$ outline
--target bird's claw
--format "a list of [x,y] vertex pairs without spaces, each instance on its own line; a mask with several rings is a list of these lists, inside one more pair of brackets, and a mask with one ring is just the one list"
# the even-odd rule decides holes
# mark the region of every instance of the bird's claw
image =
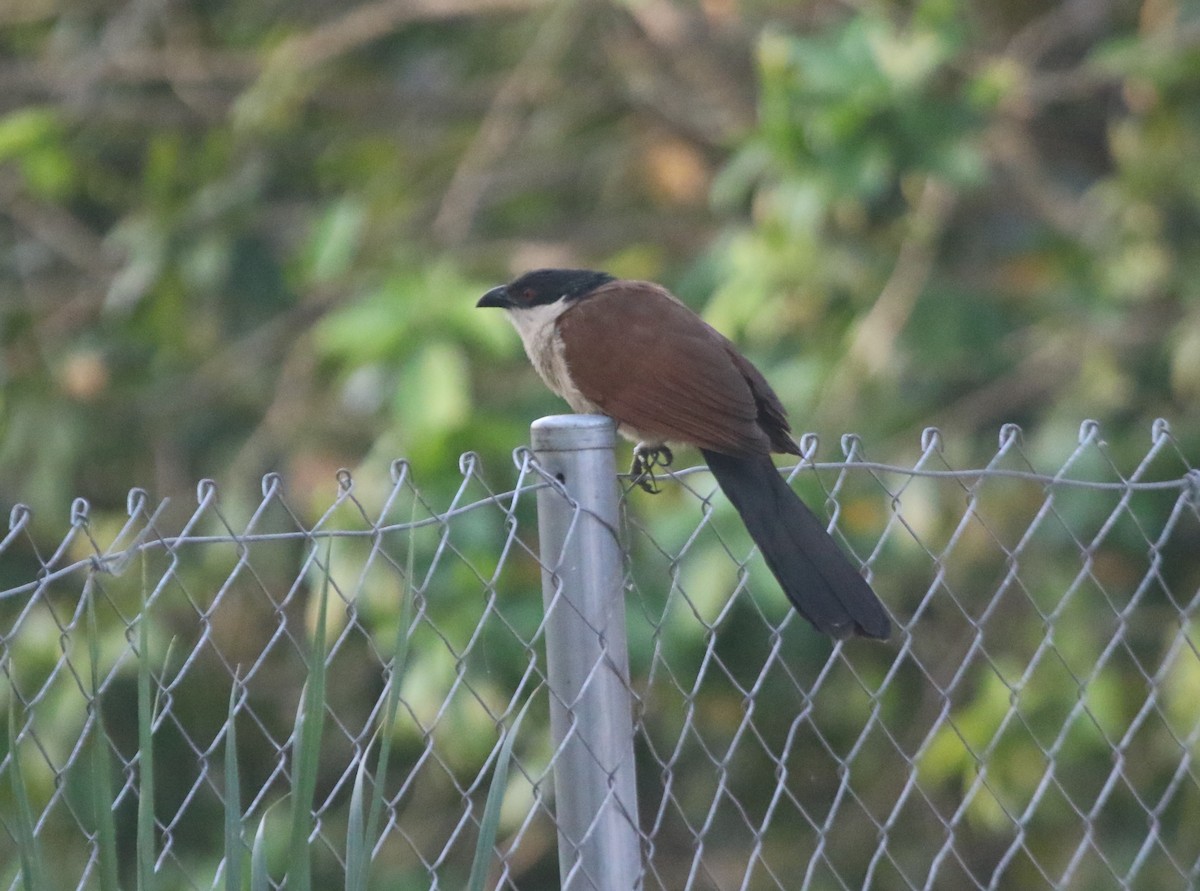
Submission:
[[639,442],[634,449],[634,455],[630,473],[633,478],[633,482],[649,494],[657,494],[661,491],[654,473],[655,468],[667,469],[673,462],[673,452],[665,445],[650,446]]

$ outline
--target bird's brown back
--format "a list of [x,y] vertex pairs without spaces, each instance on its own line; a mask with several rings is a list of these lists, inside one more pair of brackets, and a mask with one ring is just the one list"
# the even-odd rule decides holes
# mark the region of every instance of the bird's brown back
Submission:
[[557,320],[567,364],[583,396],[646,440],[684,443],[726,454],[762,454],[773,450],[797,453],[781,403],[761,373],[738,353],[733,344],[660,286],[645,282],[617,281],[601,286],[571,307]]

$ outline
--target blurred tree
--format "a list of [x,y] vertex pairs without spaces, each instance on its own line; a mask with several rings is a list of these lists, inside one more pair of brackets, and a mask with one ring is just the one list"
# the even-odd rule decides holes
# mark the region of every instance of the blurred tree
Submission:
[[884,454],[929,422],[953,429],[959,442],[1014,419],[1050,436],[1096,414],[1114,439],[1163,414],[1193,443],[1200,367],[1196,288],[1198,193],[1187,162],[1198,142],[1196,22],[1172,0],[987,4],[942,0],[906,4],[704,4],[450,0],[337,8],[313,2],[282,20],[280,10],[234,3],[77,9],[47,4],[6,12],[0,140],[4,360],[0,494],[60,512],[72,493],[116,506],[135,482],[171,495],[205,475],[242,483],[279,466],[306,484],[369,454],[429,458],[470,447],[494,456],[522,438],[525,419],[552,404],[521,367],[515,339],[468,310],[481,287],[531,264],[584,263],[673,282],[717,324],[763,358],[803,428],[860,430]]
[[770,31],[759,41],[760,123],[716,183],[720,206],[749,206],[749,225],[734,228],[715,248],[718,287],[709,318],[779,355],[784,379],[797,382],[786,404],[805,407],[818,425],[911,435],[913,426],[932,423],[954,431],[953,441],[981,433],[990,448],[991,431],[1005,421],[1021,421],[1034,433],[1075,428],[1081,416],[1103,417],[1109,437],[1136,436],[1139,449],[1153,416],[1177,418],[1179,435],[1195,443],[1198,222],[1195,185],[1181,160],[1200,134],[1195,91],[1200,79],[1194,29],[1180,28],[1182,11],[1169,3],[1066,3],[1035,11],[1018,4],[983,5],[928,0],[903,15],[877,5],[809,37]]

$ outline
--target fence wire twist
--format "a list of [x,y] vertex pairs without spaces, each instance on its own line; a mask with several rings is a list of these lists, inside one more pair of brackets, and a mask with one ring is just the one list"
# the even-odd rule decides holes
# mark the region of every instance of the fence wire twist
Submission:
[[[937,431],[926,431],[913,467],[869,463],[856,436],[842,438],[845,460],[819,464],[812,436],[791,481],[819,513],[822,505],[897,621],[889,643],[824,640],[791,611],[704,467],[673,473],[653,500],[625,484],[622,513],[644,887],[664,889],[925,888],[1188,888],[1200,885],[1200,474],[1178,449],[1165,422],[1155,423],[1149,448],[1128,474],[1089,421],[1063,465],[1049,476],[1033,467],[1015,425],[1002,429],[997,453],[980,469],[953,470]],[[0,545],[0,659],[11,739],[0,768],[0,877],[18,888],[12,759],[19,757],[40,841],[53,849],[56,886],[86,888],[98,881],[97,824],[87,802],[88,746],[102,714],[113,764],[119,848],[131,871],[138,789],[137,682],[139,658],[150,664],[154,693],[156,867],[170,888],[212,888],[220,880],[229,693],[233,691],[245,823],[253,828],[292,787],[293,732],[322,586],[328,578],[326,709],[312,844],[318,887],[337,887],[344,869],[350,790],[365,758],[367,783],[382,790],[385,818],[372,853],[376,877],[390,887],[462,888],[503,726],[532,697],[510,777],[492,881],[496,888],[556,888],[555,830],[534,492],[550,484],[526,450],[517,450],[515,487],[493,489],[474,455],[463,455],[457,489],[418,488],[403,461],[385,482],[339,475],[333,503],[315,511],[270,474],[257,504],[223,503],[211,481],[199,483],[197,507],[182,518],[136,489],[120,522],[76,500],[66,534],[48,549],[29,509],[15,506]],[[391,737],[391,768],[381,777],[369,752],[377,731]],[[399,685],[397,720],[381,729],[388,683]]]

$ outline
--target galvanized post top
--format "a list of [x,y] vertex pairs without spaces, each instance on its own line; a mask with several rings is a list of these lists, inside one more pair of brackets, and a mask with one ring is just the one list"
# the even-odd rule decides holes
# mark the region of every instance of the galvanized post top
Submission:
[[567,451],[614,448],[616,443],[616,430],[614,422],[606,415],[586,414],[567,414],[542,417],[531,424],[531,444],[534,451]]

